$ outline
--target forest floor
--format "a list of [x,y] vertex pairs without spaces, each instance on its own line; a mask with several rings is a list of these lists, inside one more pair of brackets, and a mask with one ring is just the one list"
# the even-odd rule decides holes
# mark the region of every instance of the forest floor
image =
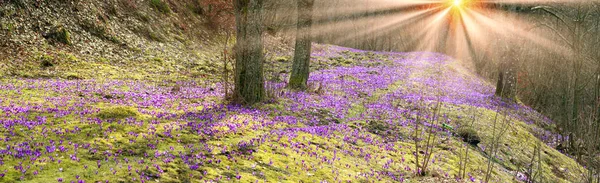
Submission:
[[[328,45],[314,45],[312,68],[308,92],[289,91],[284,88],[290,57],[273,59],[266,67],[269,73],[268,90],[272,100],[264,104],[248,108],[223,103],[224,85],[214,82],[221,76],[209,75],[193,79],[156,72],[164,67],[177,68],[177,63],[157,59],[155,64],[148,63],[126,68],[137,72],[124,72],[117,77],[105,77],[120,68],[76,67],[79,73],[88,73],[84,79],[76,77],[61,79],[12,77],[0,80],[0,150],[0,182],[68,182],[82,180],[89,182],[103,181],[116,182],[390,182],[483,182],[488,164],[488,157],[492,157],[492,182],[519,182],[531,177],[544,182],[578,182],[586,171],[573,159],[552,148],[551,121],[522,104],[507,104],[493,96],[494,87],[448,56],[428,52],[405,53],[370,52]],[[419,140],[419,152],[415,152],[414,134],[425,138],[429,129],[433,130],[436,138],[430,141],[432,158],[424,176],[415,176],[415,154],[423,161],[427,139]],[[458,177],[460,159],[469,148],[466,176],[461,181]],[[469,144],[459,135],[468,128],[471,135],[479,137],[481,142]],[[497,153],[489,152],[493,144],[497,144]],[[421,124],[415,134],[415,123]]]

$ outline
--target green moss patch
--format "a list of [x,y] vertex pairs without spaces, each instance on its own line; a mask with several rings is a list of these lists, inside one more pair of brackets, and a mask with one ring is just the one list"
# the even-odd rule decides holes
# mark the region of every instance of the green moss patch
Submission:
[[97,116],[98,117],[102,119],[124,119],[126,118],[138,116],[138,110],[132,107],[116,106],[118,107],[113,107],[105,108],[101,109]]

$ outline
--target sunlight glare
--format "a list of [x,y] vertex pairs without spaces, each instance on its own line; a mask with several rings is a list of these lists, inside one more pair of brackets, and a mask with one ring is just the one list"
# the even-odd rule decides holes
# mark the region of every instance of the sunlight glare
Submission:
[[460,7],[462,3],[462,0],[454,0],[453,5],[457,7]]

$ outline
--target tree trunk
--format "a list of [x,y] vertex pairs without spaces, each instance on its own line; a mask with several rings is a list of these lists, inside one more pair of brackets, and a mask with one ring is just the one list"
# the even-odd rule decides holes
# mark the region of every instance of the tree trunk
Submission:
[[311,48],[311,33],[312,19],[314,0],[298,0],[298,19],[296,35],[295,52],[293,65],[291,75],[289,82],[289,87],[295,89],[305,90],[307,87],[307,83],[309,76],[310,69],[309,68],[310,64]]
[[[514,100],[516,97],[517,90],[516,75],[516,71],[515,64],[513,60],[515,58],[504,58],[509,60],[508,61],[506,60],[502,62],[499,70],[499,77],[497,82],[497,86],[496,90],[495,95],[505,99]],[[513,54],[507,54],[514,57],[513,52],[514,51],[509,51]]]
[[597,106],[596,108],[597,110],[596,115],[597,115],[596,119],[597,123],[600,123],[600,63],[598,66],[596,77],[596,85],[595,98]]
[[500,66],[499,73],[497,81],[495,95],[498,96],[502,97],[502,95],[504,87],[504,69],[502,69],[502,66]]
[[235,51],[236,53],[235,74],[234,78],[235,82],[235,86],[233,98],[234,102],[241,104],[251,105],[260,102],[264,99],[265,95],[263,72],[263,63],[264,59],[262,35],[263,31],[262,14],[263,0],[234,0],[235,11],[236,15],[236,42],[237,40]]

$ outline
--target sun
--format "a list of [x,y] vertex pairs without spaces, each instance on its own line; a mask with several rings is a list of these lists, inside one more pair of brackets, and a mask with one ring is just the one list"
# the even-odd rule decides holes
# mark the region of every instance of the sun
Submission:
[[488,3],[496,0],[446,0],[446,5],[450,7],[459,9],[474,8],[481,8],[487,1]]
[[461,0],[453,0],[452,6],[453,4],[454,7],[458,7],[459,8],[463,6],[463,1]]

